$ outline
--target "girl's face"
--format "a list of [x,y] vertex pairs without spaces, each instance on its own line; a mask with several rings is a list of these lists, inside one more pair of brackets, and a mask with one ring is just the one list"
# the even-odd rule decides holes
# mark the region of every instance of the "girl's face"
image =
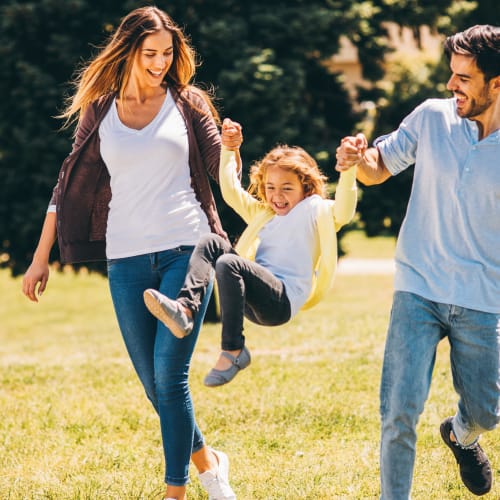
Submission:
[[304,189],[297,174],[290,170],[281,168],[277,166],[272,166],[267,169],[265,180],[265,196],[268,204],[277,215],[282,216],[287,214],[301,201],[305,198]]
[[146,37],[136,54],[132,71],[132,78],[135,79],[140,87],[156,87],[161,85],[172,64],[174,55],[173,50],[173,41],[172,34],[166,30],[162,30]]

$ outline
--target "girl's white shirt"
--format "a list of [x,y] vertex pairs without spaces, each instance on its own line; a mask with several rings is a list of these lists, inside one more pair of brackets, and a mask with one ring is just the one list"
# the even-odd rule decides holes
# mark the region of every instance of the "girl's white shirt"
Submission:
[[284,283],[291,308],[291,316],[295,315],[305,303],[311,291],[314,271],[315,258],[318,254],[319,250],[318,230],[316,224],[317,205],[323,201],[319,195],[311,195],[300,202],[284,216],[274,216],[259,232],[260,243],[255,256],[255,261],[265,267]]
[[107,225],[106,244],[106,254],[109,259],[126,257],[165,250],[183,245],[195,245],[201,236],[210,232],[208,220],[199,203],[191,186],[187,130],[183,118],[168,90],[165,99],[159,112],[149,124],[139,130],[129,128],[120,121],[115,101],[101,124],[99,130],[102,157],[109,171],[112,195]]

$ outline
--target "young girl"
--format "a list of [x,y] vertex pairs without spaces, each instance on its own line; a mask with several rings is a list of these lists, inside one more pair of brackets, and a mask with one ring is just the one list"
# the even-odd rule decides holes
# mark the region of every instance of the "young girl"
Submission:
[[249,193],[241,187],[238,175],[240,165],[239,144],[235,146],[234,137],[242,137],[240,124],[227,119],[223,122],[221,161],[219,173],[222,194],[226,202],[241,216],[248,225],[234,249],[225,239],[213,234],[201,238],[191,256],[185,282],[175,301],[153,289],[144,291],[144,300],[151,313],[166,324],[174,335],[180,339],[190,334],[214,268],[219,292],[222,328],[222,351],[216,364],[203,381],[208,386],[218,386],[230,382],[240,370],[246,368],[252,361],[242,333],[244,317],[259,325],[274,326],[286,323],[301,309],[309,308],[320,300],[331,285],[336,268],[337,252],[336,232],[353,218],[357,201],[356,172],[352,169],[342,173],[337,188],[335,201],[326,199],[324,178],[313,158],[300,147],[277,146],[251,168]]

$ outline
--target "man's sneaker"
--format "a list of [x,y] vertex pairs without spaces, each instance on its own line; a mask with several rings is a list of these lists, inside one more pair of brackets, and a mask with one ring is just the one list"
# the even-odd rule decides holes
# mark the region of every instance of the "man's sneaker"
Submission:
[[477,443],[467,449],[450,440],[450,433],[452,430],[452,423],[453,417],[449,417],[442,422],[440,427],[440,431],[442,438],[445,443],[452,451],[459,466],[461,478],[465,486],[473,493],[478,496],[484,495],[490,491],[492,484],[492,473],[489,461],[485,453],[478,443]]
[[144,302],[150,312],[158,319],[164,323],[177,338],[183,338],[190,334],[193,328],[193,320],[185,313],[183,308],[180,303],[167,297],[154,289],[146,289],[143,294]]
[[218,467],[216,471],[210,470],[198,475],[202,485],[209,494],[209,500],[236,500],[236,496],[229,484],[229,461],[227,455],[223,452],[212,449],[210,449],[217,459],[218,463]]

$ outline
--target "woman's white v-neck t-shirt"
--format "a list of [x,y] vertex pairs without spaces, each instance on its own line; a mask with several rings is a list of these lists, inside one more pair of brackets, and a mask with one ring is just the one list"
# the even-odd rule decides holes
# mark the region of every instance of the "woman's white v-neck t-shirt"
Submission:
[[151,122],[139,130],[127,127],[120,121],[115,100],[99,128],[101,155],[109,171],[112,196],[108,218],[106,238],[106,253],[108,258],[120,258],[160,251],[184,245],[195,245],[201,236],[210,232],[207,216],[201,208],[191,185],[188,139],[186,125],[168,90],[160,110]]

